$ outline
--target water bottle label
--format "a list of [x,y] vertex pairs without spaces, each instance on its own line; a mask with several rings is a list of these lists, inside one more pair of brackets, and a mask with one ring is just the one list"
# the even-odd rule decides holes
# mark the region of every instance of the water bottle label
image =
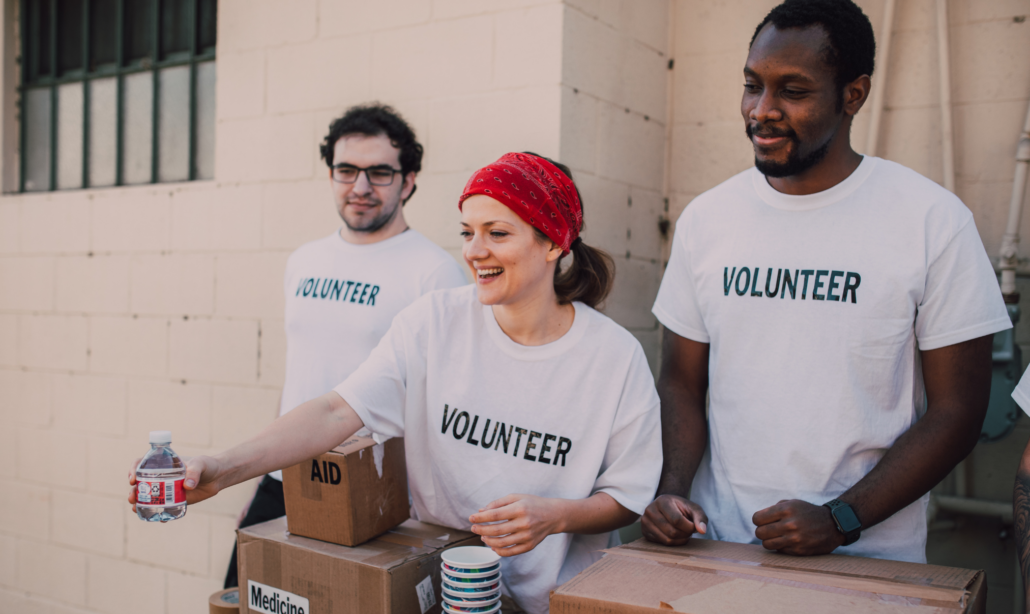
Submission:
[[179,479],[141,481],[137,482],[137,506],[148,507],[162,507],[182,504],[186,502],[184,487],[185,478],[177,478]]

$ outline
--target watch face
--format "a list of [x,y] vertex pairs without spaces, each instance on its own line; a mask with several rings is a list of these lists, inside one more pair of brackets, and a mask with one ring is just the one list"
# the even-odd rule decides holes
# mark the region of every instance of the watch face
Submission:
[[861,524],[856,515],[850,506],[845,505],[836,508],[833,512],[835,518],[839,524],[842,532],[847,533],[861,528]]

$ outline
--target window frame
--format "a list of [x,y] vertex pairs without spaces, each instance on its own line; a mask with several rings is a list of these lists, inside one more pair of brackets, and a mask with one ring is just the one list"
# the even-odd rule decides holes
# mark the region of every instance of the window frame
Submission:
[[[19,166],[18,193],[52,192],[78,189],[122,187],[128,185],[147,185],[179,182],[159,181],[160,132],[160,70],[189,65],[189,110],[188,181],[197,180],[197,64],[216,60],[217,36],[213,47],[199,49],[199,0],[187,0],[187,14],[189,51],[169,53],[167,58],[161,60],[161,24],[162,6],[167,0],[115,0],[115,63],[98,66],[90,71],[92,0],[82,0],[82,68],[59,75],[58,46],[58,0],[23,0],[19,3],[20,47],[20,72],[18,87]],[[151,118],[151,164],[149,182],[126,184],[123,177],[124,129],[124,80],[128,75],[151,72],[152,99]],[[115,145],[115,181],[113,185],[89,186],[90,142],[90,81],[116,77]],[[81,182],[78,188],[58,188],[58,86],[82,82],[83,109]],[[24,188],[28,169],[27,158],[26,102],[28,90],[48,88],[50,100],[49,135],[49,175],[47,188],[29,191]],[[151,5],[150,28],[150,56],[127,62],[125,58],[125,2],[146,2]],[[33,67],[28,64],[39,62],[39,55],[31,52],[28,46],[39,43],[33,40],[30,31],[28,2],[49,2],[50,17],[49,32],[49,73],[31,80]],[[217,31],[217,2],[213,24]]]

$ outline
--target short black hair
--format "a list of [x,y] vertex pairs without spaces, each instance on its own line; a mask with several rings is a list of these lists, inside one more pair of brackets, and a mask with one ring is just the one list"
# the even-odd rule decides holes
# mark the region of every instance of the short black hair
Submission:
[[756,29],[751,41],[752,46],[763,27],[770,23],[778,29],[803,28],[815,25],[822,26],[828,35],[829,47],[825,51],[824,61],[835,71],[835,84],[840,88],[863,75],[872,76],[875,62],[875,38],[873,28],[868,18],[852,0],[787,0],[770,11]]
[[328,134],[320,146],[320,152],[327,165],[332,169],[335,144],[341,138],[348,135],[359,134],[370,136],[386,135],[393,146],[400,150],[399,160],[403,174],[420,171],[423,152],[423,147],[417,140],[413,130],[398,112],[390,106],[375,102],[367,104],[352,106],[340,117],[331,122]]

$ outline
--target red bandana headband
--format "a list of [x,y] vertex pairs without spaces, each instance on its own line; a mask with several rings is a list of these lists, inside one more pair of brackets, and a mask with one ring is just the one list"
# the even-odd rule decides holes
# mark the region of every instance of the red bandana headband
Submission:
[[553,164],[535,155],[519,153],[507,153],[494,163],[479,170],[470,178],[458,202],[459,210],[467,198],[477,194],[487,195],[508,207],[528,223],[542,232],[563,249],[563,254],[568,254],[582,227],[582,208],[574,183]]

